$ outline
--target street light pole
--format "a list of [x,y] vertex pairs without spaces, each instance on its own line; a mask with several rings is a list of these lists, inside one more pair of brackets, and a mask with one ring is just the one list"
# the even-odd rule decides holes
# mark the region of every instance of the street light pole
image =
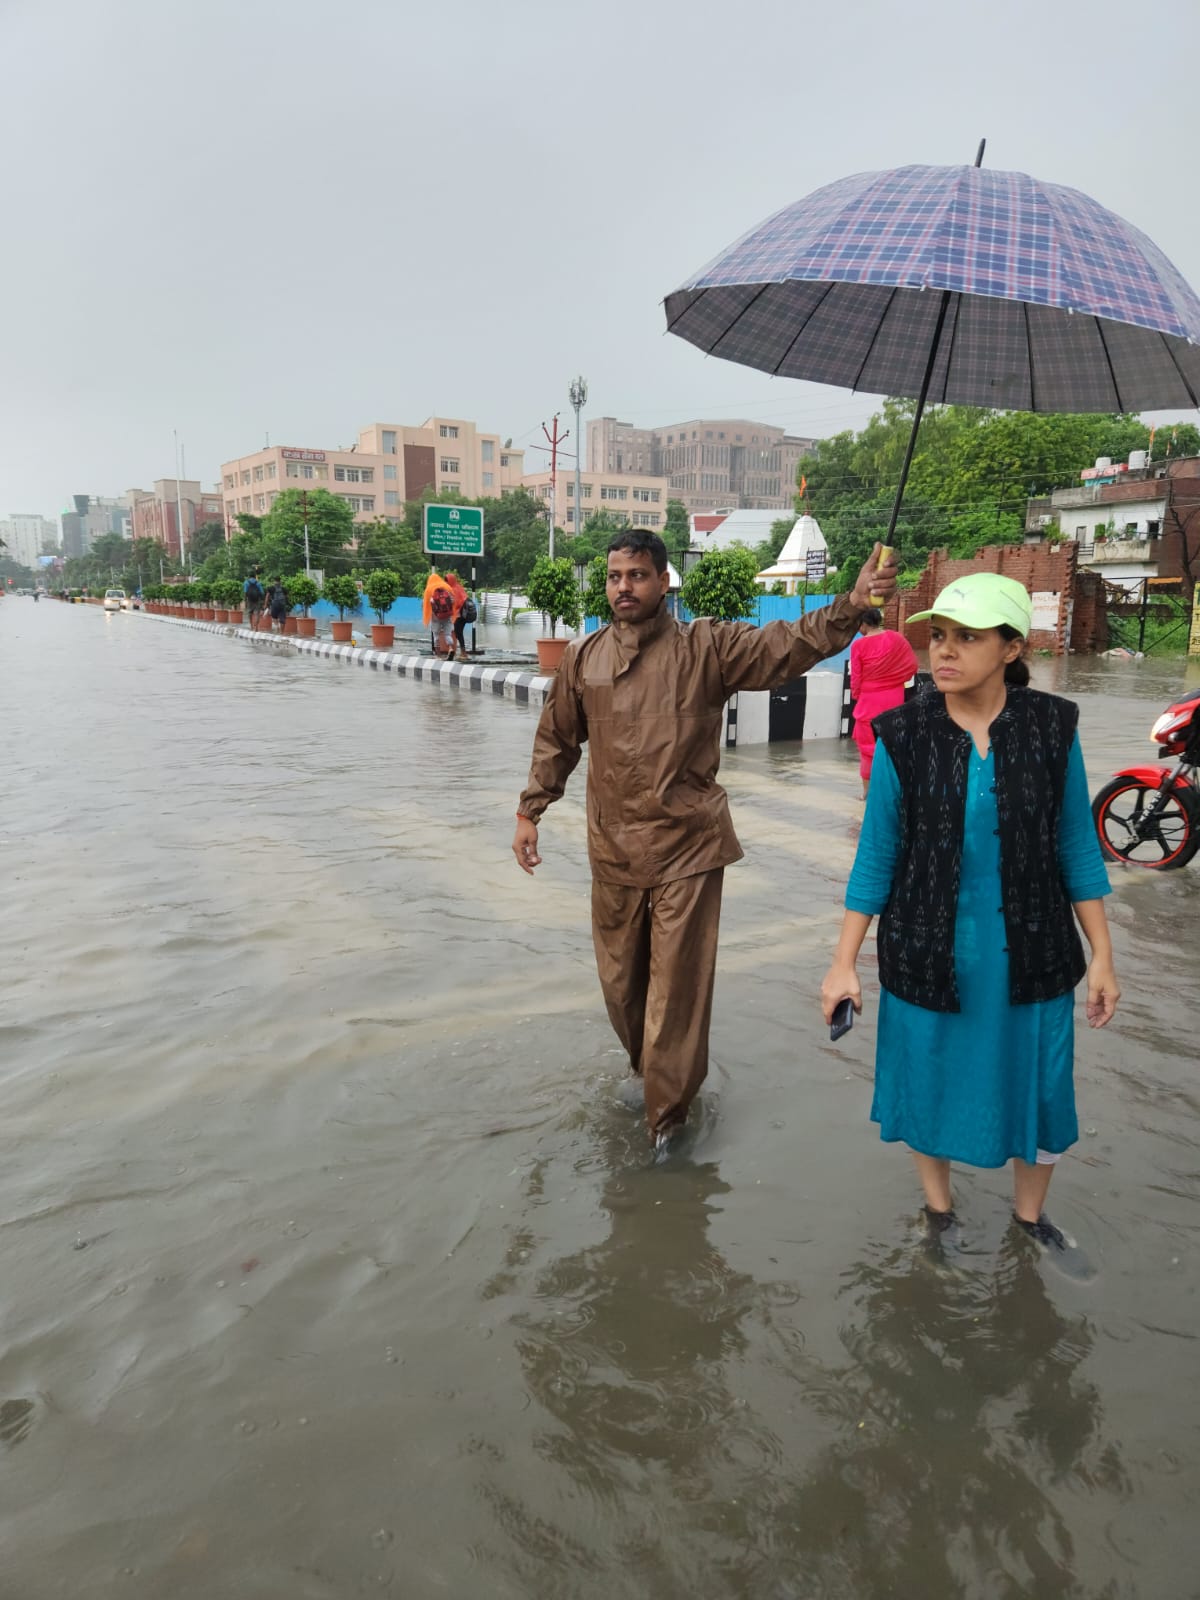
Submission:
[[569,389],[569,399],[575,413],[576,435],[574,494],[575,501],[574,532],[577,537],[582,532],[583,520],[581,493],[581,467],[583,451],[583,436],[581,430],[580,414],[588,396],[586,380],[581,376],[577,376],[571,383]]

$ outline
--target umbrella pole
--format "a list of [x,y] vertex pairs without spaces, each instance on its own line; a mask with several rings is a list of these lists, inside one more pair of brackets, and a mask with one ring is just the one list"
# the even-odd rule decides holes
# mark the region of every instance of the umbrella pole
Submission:
[[943,289],[939,310],[928,359],[917,401],[916,408],[887,531],[883,541],[884,545],[890,547],[894,545],[894,533],[896,528],[915,447],[920,424],[927,398],[942,334],[953,291]]
[[[893,537],[898,519],[921,420],[926,401],[942,333],[952,294],[951,290],[943,290],[929,357],[916,406],[913,422],[886,535],[883,542],[886,547],[893,547]],[[980,140],[974,164],[976,168],[981,167],[986,146],[986,138]]]

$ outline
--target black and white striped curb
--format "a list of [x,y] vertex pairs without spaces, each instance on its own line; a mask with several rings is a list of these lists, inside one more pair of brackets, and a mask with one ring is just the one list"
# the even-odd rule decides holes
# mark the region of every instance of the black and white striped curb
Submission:
[[522,702],[541,706],[554,680],[521,667],[469,665],[435,660],[428,656],[412,655],[337,643],[322,639],[253,631],[245,627],[168,617],[153,617],[159,621],[170,622],[182,627],[235,638],[260,647],[291,650],[393,673],[397,676],[451,685],[479,692],[490,692]]

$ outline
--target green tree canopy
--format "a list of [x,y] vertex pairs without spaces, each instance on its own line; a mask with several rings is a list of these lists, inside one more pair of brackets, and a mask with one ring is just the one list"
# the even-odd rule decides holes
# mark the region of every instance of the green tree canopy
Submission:
[[712,551],[697,563],[683,581],[680,593],[683,603],[694,616],[730,620],[746,619],[753,614],[758,592],[756,577],[758,568],[754,553],[743,547],[735,546],[728,549]]
[[311,566],[324,569],[347,548],[354,535],[354,515],[345,500],[322,488],[311,490],[290,489],[282,492],[262,521],[262,553],[267,568],[280,573],[303,568],[305,560],[304,528],[307,523]]

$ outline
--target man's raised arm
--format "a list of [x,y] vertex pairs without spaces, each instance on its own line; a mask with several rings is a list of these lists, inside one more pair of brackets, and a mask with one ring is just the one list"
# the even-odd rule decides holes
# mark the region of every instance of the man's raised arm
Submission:
[[748,624],[731,624],[714,627],[713,634],[721,660],[722,679],[725,692],[774,688],[802,675],[820,661],[845,649],[857,634],[863,612],[878,602],[885,603],[896,591],[898,570],[893,556],[886,565],[879,566],[881,546],[877,543],[848,594],[837,596],[831,604],[791,622],[777,621],[758,627]]

